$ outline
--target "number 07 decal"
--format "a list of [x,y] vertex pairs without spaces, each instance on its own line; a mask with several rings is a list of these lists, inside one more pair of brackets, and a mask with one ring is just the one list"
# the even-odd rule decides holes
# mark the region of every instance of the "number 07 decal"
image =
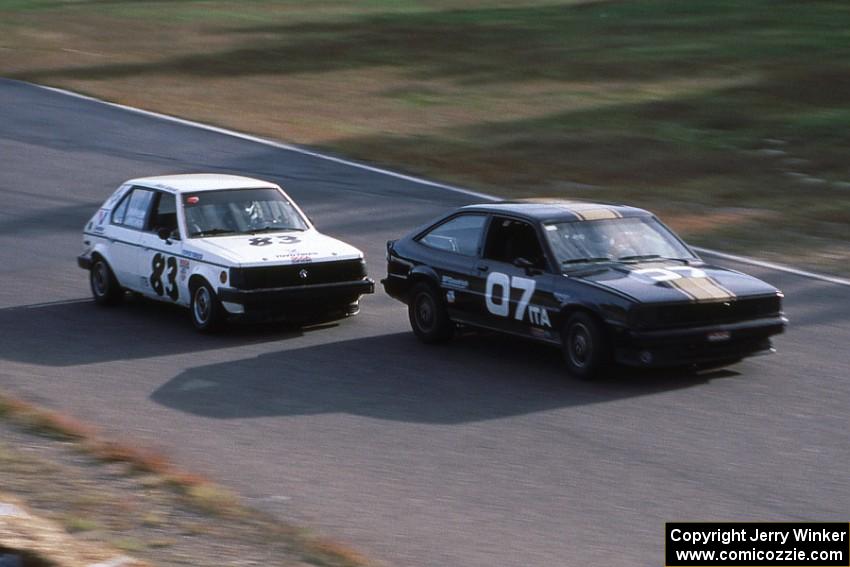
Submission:
[[[527,308],[535,290],[536,284],[533,279],[518,277],[510,277],[506,274],[498,272],[493,272],[488,275],[486,283],[485,296],[486,305],[489,312],[497,316],[508,317],[510,309],[510,292],[511,288],[519,289],[523,292],[518,304],[514,318],[519,321],[523,320]],[[499,288],[498,296],[499,302],[494,301],[495,288]]]

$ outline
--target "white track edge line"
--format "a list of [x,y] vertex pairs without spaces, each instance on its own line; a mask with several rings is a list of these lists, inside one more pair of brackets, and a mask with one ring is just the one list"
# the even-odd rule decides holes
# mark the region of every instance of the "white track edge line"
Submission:
[[765,261],[750,257],[735,255],[723,252],[705,248],[692,246],[693,249],[701,253],[745,264],[766,268],[799,276],[831,283],[846,286],[850,286],[850,280],[830,275],[807,271],[784,265]]
[[[324,154],[314,151],[241,132],[143,109],[111,102],[65,89],[21,81],[25,84],[64,95],[179,124],[229,136],[347,166],[400,179],[421,185],[433,187],[491,201],[500,201],[499,197],[394,171],[369,165],[355,161]],[[750,257],[735,255],[700,247],[691,247],[698,252],[741,263],[766,268],[799,276],[844,286],[850,286],[850,280],[834,276],[807,271]]]
[[134,113],[229,136],[328,161],[424,185],[464,194],[487,200],[498,201],[497,197],[451,185],[438,182],[377,167],[351,160],[320,153],[297,146],[268,139],[241,132],[143,109],[111,102],[64,89],[20,81],[24,83],[42,89],[104,105]]

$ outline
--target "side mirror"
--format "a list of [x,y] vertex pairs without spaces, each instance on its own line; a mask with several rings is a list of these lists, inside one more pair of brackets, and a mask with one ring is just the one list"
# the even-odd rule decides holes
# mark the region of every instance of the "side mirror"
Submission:
[[172,233],[171,229],[165,227],[157,228],[157,234],[159,238],[165,241],[169,241]]

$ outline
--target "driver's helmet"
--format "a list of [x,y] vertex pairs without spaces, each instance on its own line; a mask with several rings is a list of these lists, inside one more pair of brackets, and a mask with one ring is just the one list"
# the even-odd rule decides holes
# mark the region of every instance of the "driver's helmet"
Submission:
[[247,219],[253,222],[260,221],[263,217],[261,208],[257,202],[253,200],[249,201],[246,201],[240,204],[240,207],[244,212]]

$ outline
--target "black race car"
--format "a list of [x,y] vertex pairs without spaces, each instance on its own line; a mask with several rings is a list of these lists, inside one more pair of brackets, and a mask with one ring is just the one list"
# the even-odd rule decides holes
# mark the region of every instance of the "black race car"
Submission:
[[466,206],[387,244],[388,276],[382,282],[388,294],[408,305],[410,323],[418,338],[428,343],[449,340],[458,325],[496,330],[561,346],[570,374],[587,380],[605,370],[611,362],[640,367],[730,364],[748,356],[773,351],[770,336],[782,333],[787,322],[782,311],[782,293],[771,285],[742,273],[705,264],[689,247],[651,213],[634,207],[560,201],[556,202],[506,202]]

